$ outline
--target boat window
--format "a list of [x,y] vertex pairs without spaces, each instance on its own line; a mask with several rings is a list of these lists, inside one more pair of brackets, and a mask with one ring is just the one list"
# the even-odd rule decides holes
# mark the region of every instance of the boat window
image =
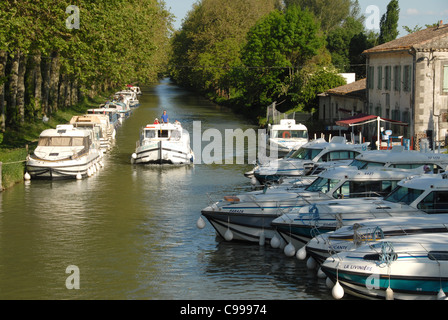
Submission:
[[442,213],[446,213],[448,209],[448,192],[444,191],[434,191],[436,192],[432,192],[421,201],[417,206],[417,208],[428,213],[434,213],[432,214]]
[[146,130],[145,135],[146,138],[149,139],[156,138],[156,132],[153,130]]
[[181,138],[181,134],[180,130],[173,130],[171,133],[171,138],[175,140],[179,140]]
[[385,165],[385,163],[375,162],[370,161],[358,160],[355,159],[350,165],[351,166],[357,167],[359,169],[366,169],[378,167],[384,167]]
[[286,139],[293,138],[301,138],[308,139],[308,132],[304,130],[279,130],[277,131],[273,131],[273,135],[272,138],[282,138]]
[[306,191],[315,192],[321,192],[325,193],[327,192],[336,186],[340,181],[341,180],[332,179],[328,179],[320,177],[319,176],[312,184],[306,188]]
[[397,185],[398,181],[388,181],[384,180],[382,181],[347,181],[339,188],[333,193],[333,198],[345,198],[376,197],[380,197],[389,194],[393,187]]
[[76,146],[87,146],[88,144],[88,138],[86,137],[43,137],[39,139],[38,146],[48,146],[57,147]]
[[431,251],[429,252],[428,253],[428,258],[431,260],[444,261],[448,261],[448,251]]
[[160,130],[159,133],[159,138],[168,138],[169,136],[169,131],[167,130]]
[[301,148],[292,154],[290,158],[296,159],[307,160],[312,160],[324,149],[313,149],[305,148]]
[[359,153],[358,152],[343,150],[341,151],[333,151],[323,155],[318,161],[321,162],[344,160],[354,159],[355,157],[359,155]]
[[349,166],[357,167],[359,169],[365,169],[365,167],[366,167],[368,163],[365,161],[363,161],[355,159],[354,162],[353,160]]
[[424,190],[413,189],[400,186],[399,186],[393,190],[385,199],[387,201],[397,203],[402,203],[409,204],[411,203],[421,195],[424,191]]

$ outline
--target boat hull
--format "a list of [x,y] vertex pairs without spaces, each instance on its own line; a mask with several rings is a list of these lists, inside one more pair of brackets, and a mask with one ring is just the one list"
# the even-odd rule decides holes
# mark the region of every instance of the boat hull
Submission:
[[98,170],[100,166],[99,162],[101,158],[98,154],[95,156],[91,155],[91,156],[82,158],[82,159],[52,162],[43,160],[28,159],[26,166],[26,171],[31,177],[31,179],[35,179],[56,180],[85,178],[89,176]]
[[[247,215],[235,213],[233,214],[223,214],[218,211],[206,210],[202,210],[202,215],[207,218],[207,219],[214,228],[219,236],[227,240],[242,241],[247,242],[260,243],[260,238],[263,238],[268,241],[278,234],[276,232],[274,228],[272,228],[271,223],[278,215],[274,214],[259,214]],[[230,230],[232,234],[232,239],[226,239],[226,233]]]
[[133,161],[136,164],[191,164],[194,158],[193,153],[190,149],[185,147],[180,143],[165,141],[159,141],[137,148]]

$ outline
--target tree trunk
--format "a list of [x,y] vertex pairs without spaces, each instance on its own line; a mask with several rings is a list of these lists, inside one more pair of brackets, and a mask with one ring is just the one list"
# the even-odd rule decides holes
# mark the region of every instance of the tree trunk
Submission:
[[42,103],[42,110],[44,115],[49,116],[50,114],[49,106],[48,101],[49,101],[50,79],[51,63],[51,59],[47,58],[45,58],[42,65],[42,95],[41,99]]
[[17,113],[17,109],[16,111],[17,103],[18,79],[19,69],[20,52],[21,51],[17,50],[12,58],[11,63],[11,68],[9,82],[9,87],[8,104],[7,113],[8,123],[16,124],[17,119],[16,117]]
[[6,118],[5,111],[6,113],[5,102],[5,72],[7,60],[7,55],[6,51],[0,50],[0,130],[4,132],[6,127]]
[[21,54],[19,58],[19,64],[17,84],[17,96],[16,100],[17,106],[17,115],[19,123],[22,124],[25,122],[25,79],[26,67],[26,63],[27,57],[23,54]]
[[59,57],[59,53],[55,51],[52,55],[51,63],[51,67],[49,87],[49,101],[48,99],[49,108],[51,112],[52,113],[58,110],[58,101],[59,91],[58,93],[59,85],[59,79],[60,75],[59,72],[60,68]]
[[42,106],[42,80],[41,55],[37,54],[33,57],[34,61],[34,75],[33,73],[34,79],[34,117],[41,118],[43,113]]

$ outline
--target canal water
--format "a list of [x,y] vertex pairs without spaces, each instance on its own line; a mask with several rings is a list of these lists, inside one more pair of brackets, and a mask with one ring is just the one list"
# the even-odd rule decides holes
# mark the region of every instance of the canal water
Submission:
[[253,127],[240,117],[164,80],[158,84],[144,89],[140,99],[141,105],[118,131],[115,146],[105,158],[105,167],[92,177],[81,181],[34,181],[20,184],[0,194],[0,299],[117,299],[192,300],[321,300],[332,299],[324,280],[318,278],[315,272],[307,269],[305,262],[286,257],[281,250],[255,244],[229,243],[216,238],[214,230],[207,221],[205,229],[197,229],[196,223],[202,209],[212,200],[219,200],[222,196],[251,190],[250,180],[244,177],[244,172],[252,168],[252,164],[199,164],[183,167],[131,165],[130,161],[141,127],[151,122],[166,109],[171,121],[178,119],[190,132],[194,121],[200,121],[202,131],[212,128],[220,130],[240,128],[244,130]]

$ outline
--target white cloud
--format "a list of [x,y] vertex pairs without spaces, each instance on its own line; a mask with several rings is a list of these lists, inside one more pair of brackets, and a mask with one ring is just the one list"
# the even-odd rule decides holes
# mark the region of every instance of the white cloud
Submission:
[[409,15],[419,15],[420,13],[418,9],[412,8],[410,8],[406,10],[406,13]]

